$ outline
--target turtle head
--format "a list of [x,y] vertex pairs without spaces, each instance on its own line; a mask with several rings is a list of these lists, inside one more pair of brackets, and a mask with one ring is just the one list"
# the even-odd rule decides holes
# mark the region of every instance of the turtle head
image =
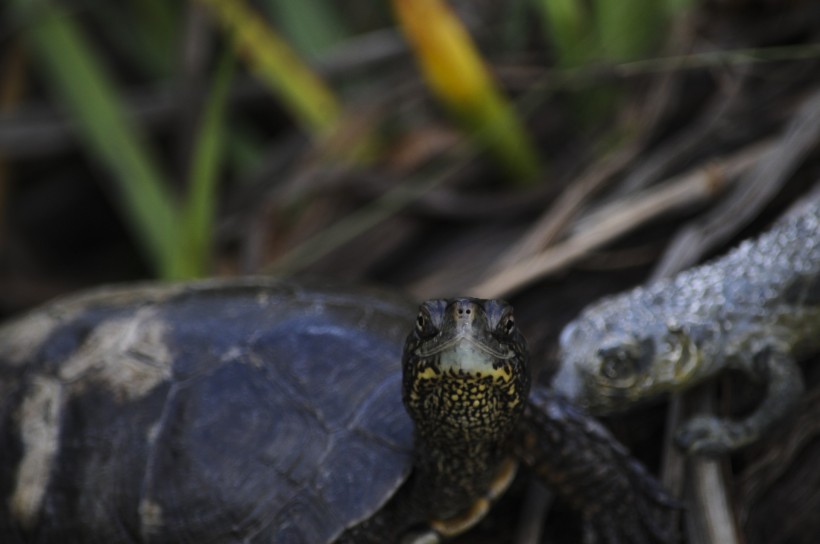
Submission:
[[603,317],[593,310],[584,314],[565,328],[560,337],[560,366],[552,384],[554,388],[594,413],[607,413],[621,411],[692,383],[702,371],[703,356],[698,339],[698,331],[660,320],[639,320],[613,312]]
[[511,306],[504,301],[461,298],[431,300],[422,304],[414,327],[406,341],[403,357],[403,399],[418,431],[427,441],[491,441],[505,439],[514,428],[525,404],[529,386],[529,373],[525,341],[515,322]]

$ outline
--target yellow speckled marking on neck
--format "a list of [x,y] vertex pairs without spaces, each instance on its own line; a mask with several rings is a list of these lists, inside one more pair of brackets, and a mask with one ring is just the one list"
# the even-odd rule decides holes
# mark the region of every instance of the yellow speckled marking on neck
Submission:
[[504,382],[510,382],[511,378],[510,374],[505,366],[502,366],[497,369],[493,369],[489,371],[485,372],[485,374],[491,376],[495,379]]
[[[472,378],[492,377],[497,382],[511,382],[511,375],[505,366],[502,366],[496,369],[492,368],[479,370],[478,371],[474,370],[469,372],[469,377]],[[428,367],[416,375],[416,378],[422,380],[433,379],[441,377],[440,373],[431,367]],[[479,386],[482,391],[487,387],[483,384]]]

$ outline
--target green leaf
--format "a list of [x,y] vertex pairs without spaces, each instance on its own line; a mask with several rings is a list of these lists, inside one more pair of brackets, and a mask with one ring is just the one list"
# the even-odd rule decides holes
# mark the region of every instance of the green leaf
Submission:
[[210,96],[202,121],[193,153],[191,173],[188,185],[189,191],[183,218],[185,239],[183,247],[187,256],[185,260],[187,266],[186,275],[197,277],[207,275],[211,250],[217,181],[224,155],[226,126],[225,115],[228,93],[234,72],[234,59],[232,53],[227,53],[219,65],[215,73]]
[[338,13],[334,3],[323,0],[267,0],[270,9],[283,29],[289,40],[297,50],[309,57],[316,57],[348,36],[348,32]]
[[669,22],[666,18],[666,5],[656,0],[622,0],[615,2],[608,0],[596,0],[597,29],[602,55],[606,60],[620,62],[644,57],[661,42]]
[[48,87],[54,91],[77,122],[89,153],[107,169],[116,188],[116,200],[132,231],[157,273],[164,278],[179,278],[184,270],[178,248],[179,233],[173,198],[168,190],[169,186],[157,166],[153,156],[143,142],[136,127],[131,123],[115,89],[103,67],[72,18],[49,1],[12,0],[13,6],[25,21],[24,32],[41,60],[40,65]]
[[512,105],[500,90],[469,34],[460,20],[443,0],[392,0],[394,11],[405,36],[412,48],[418,64],[424,75],[428,86],[442,102],[454,112],[477,140],[496,158],[515,182],[522,184],[533,182],[541,171],[540,161],[523,123]]
[[143,0],[139,3],[132,1],[130,6],[108,0],[82,0],[85,7],[83,14],[94,28],[98,29],[97,41],[113,45],[115,51],[113,56],[122,57],[129,63],[133,63],[144,74],[151,78],[172,75],[177,60],[174,55],[169,55],[168,51],[174,51],[179,40],[179,32],[175,29],[171,30],[168,26],[178,24],[179,18],[169,22],[166,18],[176,14],[157,14],[156,10],[146,13],[157,0]]
[[577,0],[533,0],[542,17],[544,26],[557,52],[558,63],[563,66],[577,66],[592,61],[598,52],[597,39],[593,32],[593,20],[592,15],[585,5]]
[[315,138],[325,137],[335,129],[341,116],[341,107],[334,93],[324,82],[269,25],[262,16],[243,0],[199,0],[209,7],[215,18],[222,26],[238,53],[252,71],[277,94],[282,103],[299,123]]

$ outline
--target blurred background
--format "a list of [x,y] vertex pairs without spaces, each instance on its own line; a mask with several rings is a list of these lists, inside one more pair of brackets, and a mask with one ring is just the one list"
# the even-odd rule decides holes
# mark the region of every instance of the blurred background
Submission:
[[[299,274],[398,287],[419,299],[460,294],[506,297],[514,303],[532,348],[539,380],[546,381],[553,370],[555,340],[562,326],[597,297],[688,267],[759,231],[816,185],[820,164],[820,3],[810,0],[348,0],[344,3],[327,0],[6,0],[0,7],[0,318],[16,314],[61,294],[105,283],[256,274]],[[820,454],[816,433],[803,427],[787,436],[800,446],[782,452],[786,434],[722,463],[723,487],[740,542],[815,542],[820,532],[820,471],[810,469]],[[655,470],[661,463],[664,406],[609,421],[615,432]],[[516,512],[536,494],[520,481],[515,494],[478,531],[492,542],[539,542]],[[549,515],[544,541],[573,533],[556,506]],[[806,412],[820,414],[817,402],[807,401]]]

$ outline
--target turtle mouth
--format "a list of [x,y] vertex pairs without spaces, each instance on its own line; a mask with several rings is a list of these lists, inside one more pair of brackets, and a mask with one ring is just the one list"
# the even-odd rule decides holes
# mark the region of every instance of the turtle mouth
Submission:
[[450,338],[436,342],[425,343],[416,350],[417,355],[421,357],[426,358],[441,354],[446,352],[455,351],[464,346],[468,346],[492,357],[499,360],[509,360],[516,357],[514,350],[508,347],[501,345],[497,347],[489,344],[468,334],[459,334]]

